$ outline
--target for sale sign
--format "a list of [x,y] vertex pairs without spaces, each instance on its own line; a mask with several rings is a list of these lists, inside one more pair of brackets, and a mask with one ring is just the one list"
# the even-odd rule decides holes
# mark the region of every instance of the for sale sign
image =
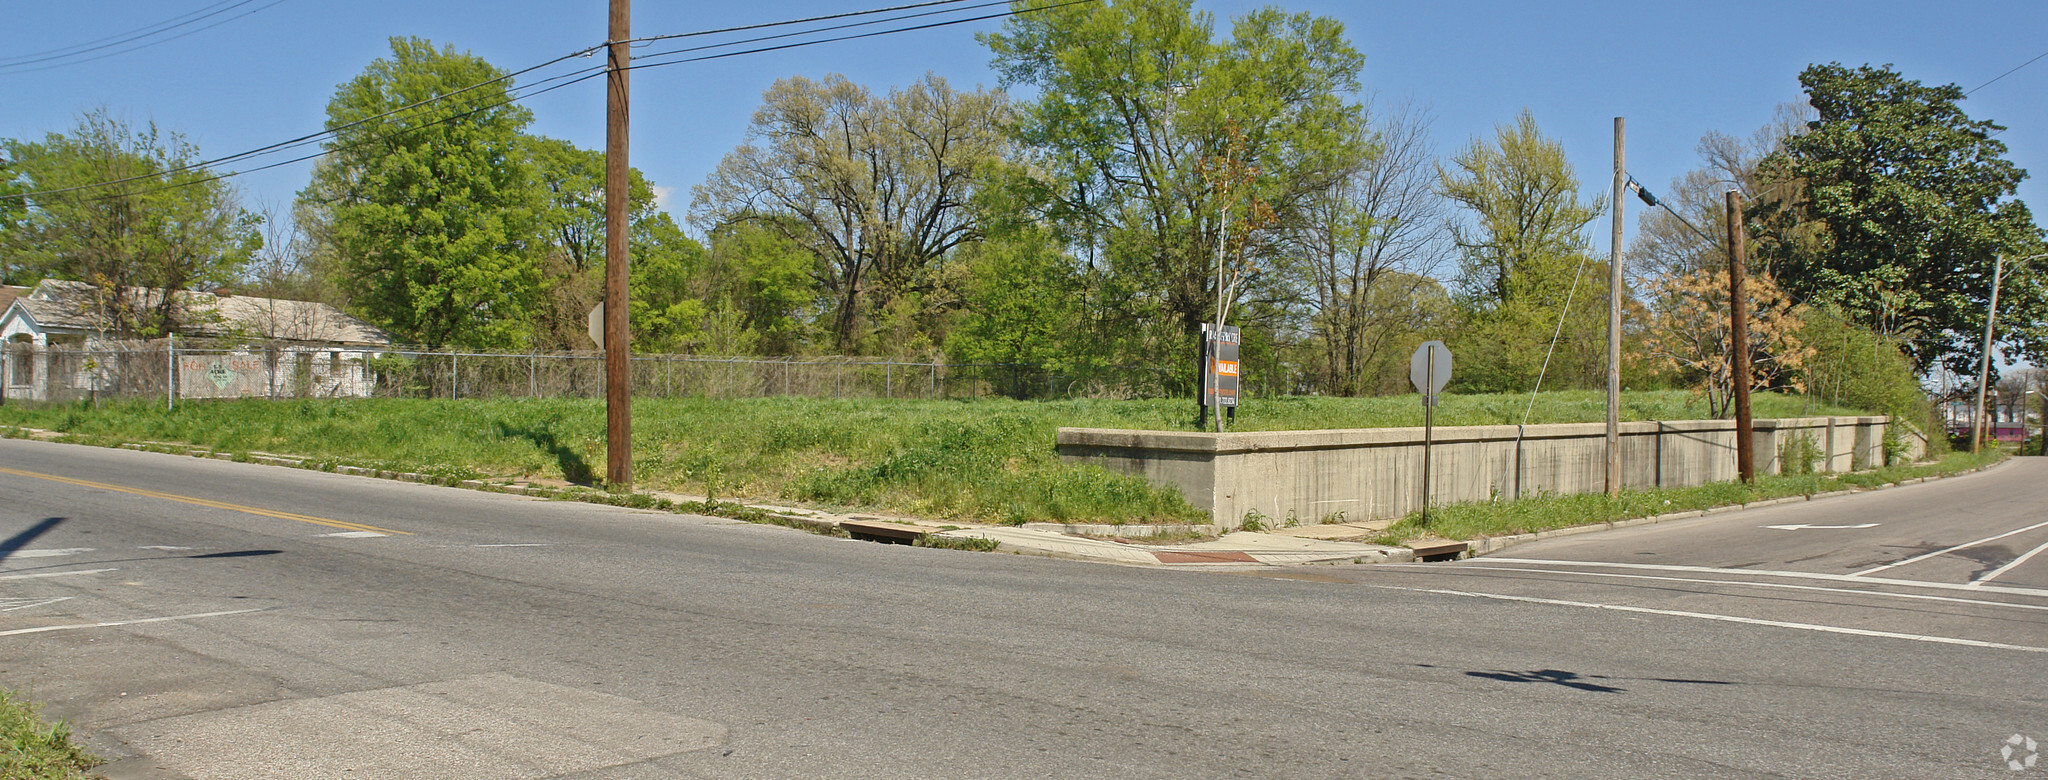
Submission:
[[1238,405],[1240,386],[1239,346],[1241,341],[1241,329],[1235,326],[1216,327],[1204,323],[1202,349],[1203,378],[1201,404],[1210,407],[1233,407]]

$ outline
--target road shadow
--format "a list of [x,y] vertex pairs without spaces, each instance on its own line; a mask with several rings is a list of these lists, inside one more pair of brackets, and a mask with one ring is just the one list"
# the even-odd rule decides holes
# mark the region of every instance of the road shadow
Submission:
[[283,551],[274,549],[253,549],[249,550],[232,551],[184,556],[189,559],[215,559],[263,556],[278,554]]
[[62,517],[49,517],[1,542],[0,540],[0,563],[4,563],[9,557],[66,520]]
[[513,427],[500,420],[497,424],[501,436],[526,439],[556,459],[564,479],[574,484],[592,487],[596,482],[594,471],[581,455],[560,441],[552,430],[528,427]]
[[1585,691],[1608,693],[1622,693],[1627,689],[1590,682],[1577,673],[1567,671],[1546,669],[1526,672],[1510,671],[1495,671],[1487,672],[1469,671],[1464,673],[1469,676],[1516,683],[1548,683]]

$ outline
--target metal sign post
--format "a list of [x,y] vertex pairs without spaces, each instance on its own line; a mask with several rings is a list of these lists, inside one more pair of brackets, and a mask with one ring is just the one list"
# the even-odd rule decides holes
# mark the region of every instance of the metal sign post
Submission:
[[1433,445],[1433,410],[1438,402],[1438,396],[1450,378],[1452,366],[1452,355],[1441,341],[1432,340],[1422,343],[1411,357],[1410,381],[1422,397],[1425,410],[1425,437],[1422,468],[1422,525],[1427,526],[1429,521],[1428,515],[1431,493],[1431,452]]

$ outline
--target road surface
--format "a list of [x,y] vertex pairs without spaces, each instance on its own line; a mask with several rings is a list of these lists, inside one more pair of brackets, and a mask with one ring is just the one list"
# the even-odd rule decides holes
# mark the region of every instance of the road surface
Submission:
[[2026,777],[2027,738],[2048,742],[2048,554],[2033,554],[2048,542],[2048,460],[2030,459],[1950,481],[1532,544],[1454,565],[1288,567],[1249,571],[1130,567],[842,541],[781,528],[138,452],[5,439],[0,452],[0,684],[29,691],[111,757],[113,778],[437,777],[684,778],[1247,777]]

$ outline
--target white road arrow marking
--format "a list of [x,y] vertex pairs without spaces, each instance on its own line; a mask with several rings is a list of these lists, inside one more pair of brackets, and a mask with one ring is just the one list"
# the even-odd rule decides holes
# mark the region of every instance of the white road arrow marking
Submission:
[[1782,530],[1827,529],[1862,529],[1876,527],[1879,523],[1864,523],[1866,524],[1842,525],[1817,525],[1803,524],[1762,526],[1764,528]]

